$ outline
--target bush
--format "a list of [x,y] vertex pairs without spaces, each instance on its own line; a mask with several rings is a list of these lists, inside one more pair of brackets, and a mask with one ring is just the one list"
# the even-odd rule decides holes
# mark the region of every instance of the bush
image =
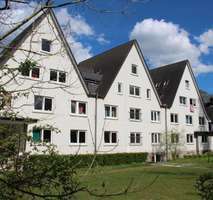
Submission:
[[94,154],[78,155],[50,155],[52,156],[46,155],[31,155],[31,160],[36,162],[36,160],[44,164],[48,164],[48,162],[61,162],[59,163],[66,161],[70,165],[80,167],[87,167],[93,164],[93,166],[100,165],[100,166],[113,165],[127,164],[134,163],[138,163],[145,162],[147,158],[148,153],[118,153],[114,154],[98,154],[95,156]]
[[206,173],[202,175],[200,175],[196,181],[196,182],[195,186],[198,191],[199,196],[200,195],[203,200],[213,200],[213,172],[208,172],[210,173]]

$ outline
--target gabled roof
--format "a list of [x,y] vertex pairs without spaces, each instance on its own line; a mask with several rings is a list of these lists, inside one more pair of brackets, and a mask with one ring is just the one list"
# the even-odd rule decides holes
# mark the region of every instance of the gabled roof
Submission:
[[[84,81],[81,75],[77,66],[77,63],[73,55],[69,45],[65,37],[57,19],[52,9],[48,8],[50,9],[47,9],[43,10],[43,13],[39,15],[37,13],[37,18],[34,19],[29,25],[27,24],[27,27],[12,40],[7,46],[7,48],[4,48],[2,52],[0,54],[0,65],[4,65],[7,61],[8,59],[12,57],[14,52],[19,48],[22,43],[32,32],[49,13],[51,17],[56,28],[59,33],[59,36],[71,61],[76,72],[82,84],[84,89],[87,94],[89,93]],[[23,26],[26,25],[26,24],[23,24]],[[10,37],[10,36],[11,35],[7,36]]]
[[[96,92],[98,93],[98,97],[103,98],[105,97],[109,90],[113,82],[124,62],[128,54],[134,43],[134,40],[133,40],[126,43],[113,48],[93,57],[83,61],[79,63],[78,67],[85,81],[88,83],[86,75],[91,74],[91,77],[97,75],[101,76],[102,77],[98,81],[94,79],[94,81],[99,82],[97,87],[97,84],[96,87]],[[94,94],[94,88],[92,87],[88,87],[91,96],[95,95]]]
[[186,60],[167,65],[150,70],[150,72],[151,76],[156,88],[161,101],[163,105],[165,104],[169,108],[172,106],[175,96],[184,71],[188,61]]

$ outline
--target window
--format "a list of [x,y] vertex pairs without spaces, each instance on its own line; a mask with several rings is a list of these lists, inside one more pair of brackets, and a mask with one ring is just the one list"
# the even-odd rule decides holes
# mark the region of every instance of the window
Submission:
[[160,133],[152,133],[151,136],[152,144],[159,144],[160,142]]
[[180,98],[180,104],[182,105],[186,105],[186,97],[180,96],[179,100]]
[[51,142],[51,130],[45,129],[35,129],[37,128],[33,129],[32,139],[34,143],[44,142],[49,143]]
[[50,70],[50,80],[53,81],[60,82],[61,83],[65,83],[66,81],[66,72],[59,71],[55,70]]
[[105,117],[108,118],[117,118],[117,107],[115,106],[105,105]]
[[178,123],[178,114],[172,113],[170,115],[170,119],[171,123]]
[[70,143],[73,144],[85,144],[86,142],[86,131],[76,130],[71,130],[70,133]]
[[105,131],[104,134],[104,143],[109,144],[113,144],[117,143],[117,132],[109,131]]
[[28,68],[24,68],[21,70],[21,74],[22,76],[34,78],[39,79],[40,75],[40,68],[38,67],[33,67],[32,69]]
[[192,117],[191,115],[186,115],[186,124],[191,125],[192,125],[193,122]]
[[174,143],[179,143],[179,135],[175,133],[172,133],[171,136],[171,143],[176,144]]
[[140,96],[140,87],[135,86],[131,85],[129,87],[129,94],[133,96]]
[[146,91],[146,97],[147,99],[151,99],[151,91],[152,90],[148,89]]
[[193,143],[193,134],[186,134],[186,137],[187,143]]
[[151,121],[154,122],[160,122],[160,111],[151,111]]
[[51,50],[51,41],[46,39],[42,39],[42,46],[41,47],[42,51],[50,52]]
[[135,120],[141,120],[141,109],[134,108],[130,108],[130,119]]
[[72,100],[71,103],[71,113],[73,114],[86,115],[87,113],[87,109],[86,102],[80,102]]
[[203,142],[201,143],[208,143],[208,136],[206,135],[202,135],[201,141]]
[[40,96],[36,95],[35,97],[34,95],[34,108],[35,110],[48,111],[52,111],[52,98],[48,97]]
[[133,132],[131,133],[130,134],[130,144],[141,144],[141,133]]
[[190,98],[190,105],[192,106],[196,106],[196,99]]
[[117,86],[119,87],[117,89],[119,94],[123,93],[122,83],[120,82],[119,81]]
[[189,89],[189,85],[190,87],[189,82],[188,80],[187,80],[185,80],[185,88],[188,89]]
[[200,116],[199,117],[199,124],[200,126],[204,126],[205,124],[205,118]]
[[133,64],[131,68],[131,73],[135,75],[139,74],[138,73],[137,68],[138,66]]

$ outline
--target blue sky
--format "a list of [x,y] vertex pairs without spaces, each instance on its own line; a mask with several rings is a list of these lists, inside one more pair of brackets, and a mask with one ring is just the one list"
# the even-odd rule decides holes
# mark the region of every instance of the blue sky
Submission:
[[[213,0],[121,0],[89,0],[87,5],[63,7],[55,10],[56,15],[63,29],[65,30],[65,34],[77,61],[78,62],[102,52],[127,41],[131,39],[137,39],[147,62],[150,68],[157,67],[167,64],[186,59],[190,61],[197,79],[200,88],[208,92],[213,94],[213,11],[212,13],[213,4]],[[10,16],[12,21],[18,21],[30,14],[37,5],[36,1],[31,1],[30,5],[20,4],[13,4],[14,11]],[[99,10],[105,9],[111,11],[110,13],[101,13],[93,10],[94,7]],[[0,32],[6,27],[2,26]],[[143,4],[141,1],[147,1]],[[124,13],[118,11],[125,11]]]
[[[84,47],[90,47],[90,55],[95,55],[122,43],[134,38],[129,36],[137,23],[141,23],[148,18],[150,20],[146,22],[151,26],[154,24],[160,29],[164,19],[164,25],[173,25],[178,27],[178,30],[175,35],[182,34],[180,30],[187,31],[187,39],[188,37],[190,45],[186,48],[195,47],[199,49],[201,45],[198,38],[206,32],[213,29],[213,11],[212,13],[213,4],[212,0],[166,0],[152,0],[145,3],[140,3],[140,1],[129,4],[125,14],[122,14],[116,11],[121,10],[125,6],[127,1],[119,0],[111,0],[105,1],[95,0],[91,2],[96,6],[96,8],[113,10],[116,12],[110,13],[99,13],[85,7],[86,6],[78,7],[70,7],[68,11],[72,15],[81,15],[85,22],[96,32],[95,36],[82,35],[78,36],[77,40],[82,43]],[[197,80],[200,88],[212,93],[213,93],[213,57],[212,46],[211,40],[208,45],[208,53],[197,52],[195,48],[195,52],[186,51],[185,56],[181,55],[176,57],[172,55],[167,55],[173,58],[159,60],[161,61],[156,60],[149,62],[149,54],[153,55],[153,51],[158,51],[154,53],[156,54],[160,52],[160,56],[166,56],[167,51],[164,51],[164,47],[161,47],[162,43],[154,41],[152,47],[147,47],[147,43],[152,43],[153,40],[145,34],[146,42],[145,39],[139,39],[144,56],[146,57],[150,67],[155,67],[182,59],[188,59],[191,61],[197,75]],[[106,41],[101,43],[97,40],[98,34],[102,34],[102,35]],[[200,63],[205,65],[205,69],[196,69]],[[154,40],[161,39],[157,33],[152,36]],[[140,38],[140,33],[136,34],[133,34],[137,39]],[[171,47],[169,44],[170,49],[169,51],[173,51],[174,43]],[[146,44],[143,50],[143,43],[146,43]],[[145,28],[142,24],[140,28]],[[176,43],[177,49],[179,44]],[[145,36],[142,33],[141,37]],[[180,47],[180,52],[183,47]],[[213,35],[209,34],[211,38]],[[194,55],[196,53],[200,55]]]

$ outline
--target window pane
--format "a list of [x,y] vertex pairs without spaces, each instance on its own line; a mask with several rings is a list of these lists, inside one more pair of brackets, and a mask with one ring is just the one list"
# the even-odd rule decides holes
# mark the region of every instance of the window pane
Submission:
[[64,72],[59,72],[59,82],[65,83],[66,81],[66,73]]
[[46,142],[51,142],[51,131],[49,130],[44,130],[43,133],[43,141]]
[[110,142],[114,143],[117,143],[117,133],[116,132],[112,132],[111,138],[112,137],[111,139],[113,140]]
[[122,84],[120,83],[118,83],[118,93],[121,93],[122,91]]
[[135,119],[139,120],[140,118],[140,111],[141,110],[137,109],[134,111],[136,112],[135,115]]
[[40,69],[36,67],[37,68],[33,68],[32,71],[32,75],[30,75],[34,78],[39,78],[40,73],[39,75],[40,71]]
[[147,99],[151,98],[151,90],[149,89],[147,89]]
[[135,94],[136,96],[140,96],[140,88],[139,87],[135,87]]
[[130,143],[135,143],[135,135],[136,134],[132,133],[130,135]]
[[71,113],[76,113],[76,101],[71,101]]
[[112,117],[117,117],[116,107],[112,107]]
[[105,117],[110,117],[110,107],[109,106],[105,106]]
[[110,143],[110,132],[109,131],[105,131],[104,134],[104,142],[106,143]]
[[77,130],[71,130],[70,137],[70,142],[73,143],[77,143]]
[[129,91],[131,95],[134,95],[134,87],[132,86],[131,85],[129,89],[131,90]]
[[135,114],[134,110],[135,109],[130,109],[130,119],[134,119],[134,112]]
[[34,109],[37,110],[42,110],[43,98],[42,96],[35,96],[34,99]]
[[45,51],[50,52],[51,41],[44,39],[42,39],[42,50]]
[[86,114],[86,104],[84,103],[79,103],[79,114]]
[[51,111],[52,109],[52,99],[50,98],[45,98],[45,102],[44,109],[46,111]]
[[50,80],[53,81],[57,81],[57,71],[51,70],[50,73]]
[[30,67],[23,67],[19,70],[21,71],[21,75],[24,76],[28,76],[29,78],[30,72]]
[[132,72],[133,74],[137,74],[137,66],[136,65],[132,65]]
[[79,143],[85,143],[85,133],[86,132],[83,131],[79,132]]
[[41,142],[41,130],[39,129],[33,129],[33,137],[32,138],[33,142]]
[[140,138],[140,133],[137,133],[136,136],[136,143],[140,143],[140,142],[141,136]]

